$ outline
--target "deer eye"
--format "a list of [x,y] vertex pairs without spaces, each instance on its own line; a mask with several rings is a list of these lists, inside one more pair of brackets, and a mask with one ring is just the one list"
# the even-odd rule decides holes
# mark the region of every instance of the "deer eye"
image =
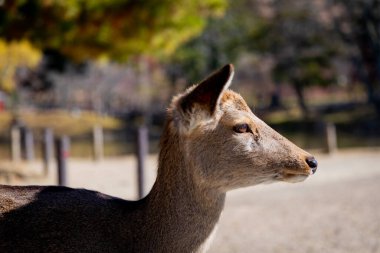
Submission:
[[251,132],[251,130],[248,124],[244,123],[242,124],[238,124],[233,127],[233,130],[237,133],[244,133]]

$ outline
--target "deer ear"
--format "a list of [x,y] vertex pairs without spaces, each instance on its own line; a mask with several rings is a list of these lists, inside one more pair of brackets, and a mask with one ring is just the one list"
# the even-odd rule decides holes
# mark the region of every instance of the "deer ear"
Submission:
[[220,96],[224,90],[228,88],[230,84],[234,74],[234,69],[232,64],[228,64],[223,67],[212,74],[204,80],[197,85],[191,92],[181,99],[180,104],[181,109],[185,113],[192,112],[195,105],[199,106],[201,109],[206,110],[211,117],[214,113],[218,104]]

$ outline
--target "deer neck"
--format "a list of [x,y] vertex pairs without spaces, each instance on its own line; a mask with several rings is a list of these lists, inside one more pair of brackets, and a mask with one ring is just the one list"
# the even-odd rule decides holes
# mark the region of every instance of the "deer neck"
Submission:
[[206,240],[213,230],[218,221],[224,205],[225,193],[213,189],[209,186],[201,186],[192,173],[191,163],[186,157],[183,143],[181,143],[181,139],[176,136],[170,135],[165,138],[164,134],[161,147],[157,180],[151,192],[146,199],[146,203],[148,206],[149,214],[158,232],[163,239],[162,241],[166,246],[171,245],[172,248],[165,248],[171,252],[184,252],[183,249],[193,249],[188,251],[193,252]]

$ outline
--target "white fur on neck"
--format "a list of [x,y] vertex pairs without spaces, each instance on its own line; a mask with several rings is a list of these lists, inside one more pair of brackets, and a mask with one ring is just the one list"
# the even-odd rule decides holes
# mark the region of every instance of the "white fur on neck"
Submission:
[[197,250],[195,253],[204,253],[208,251],[216,235],[218,227],[216,224],[214,228],[208,237],[205,240],[202,244]]

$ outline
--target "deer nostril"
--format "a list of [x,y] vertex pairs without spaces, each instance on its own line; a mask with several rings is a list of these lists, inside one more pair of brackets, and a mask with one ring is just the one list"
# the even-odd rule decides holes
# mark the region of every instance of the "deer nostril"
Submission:
[[306,160],[306,162],[311,169],[314,175],[315,171],[316,172],[318,164],[317,160],[313,157],[307,157]]

